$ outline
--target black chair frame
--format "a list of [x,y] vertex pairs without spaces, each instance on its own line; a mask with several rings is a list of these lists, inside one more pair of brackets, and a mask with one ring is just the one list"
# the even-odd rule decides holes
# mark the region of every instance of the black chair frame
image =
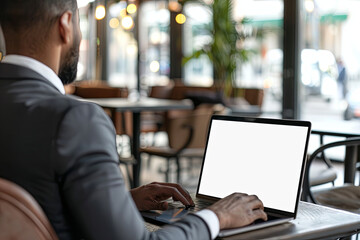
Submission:
[[[356,158],[354,162],[356,163],[357,157],[357,150],[359,145],[360,147],[360,137],[354,137],[350,138],[345,139],[347,140],[338,141],[326,144],[322,146],[321,146],[312,153],[308,159],[305,172],[304,179],[303,187],[302,200],[309,201],[318,204],[317,200],[316,199],[311,191],[311,187],[309,183],[310,182],[309,177],[309,172],[312,162],[317,158],[318,154],[322,153],[326,150],[330,148],[342,146],[346,146],[346,158]],[[346,178],[344,182],[353,183],[353,176],[355,176],[356,171],[356,167],[355,165],[346,171],[351,176],[352,180]],[[326,164],[330,164],[322,158],[319,158],[324,160]]]

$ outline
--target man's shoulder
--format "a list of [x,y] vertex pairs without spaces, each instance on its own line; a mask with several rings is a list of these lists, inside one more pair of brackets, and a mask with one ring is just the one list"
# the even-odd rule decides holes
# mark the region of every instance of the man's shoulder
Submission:
[[30,78],[30,79],[34,78],[38,79],[42,79],[43,77],[39,74],[33,70],[22,66],[8,63],[0,63],[0,78],[5,79],[25,79]]
[[98,115],[102,116],[106,114],[105,113],[101,107],[94,103],[89,102],[84,99],[71,95],[56,95],[47,100],[51,102],[52,104],[58,108],[60,108],[64,111],[68,112],[72,111],[79,112],[86,112],[89,114]]
[[17,88],[18,94],[29,91],[34,91],[32,90],[37,89],[35,93],[42,93],[42,91],[51,92],[59,92],[53,84],[43,76],[39,73],[29,68],[23,66],[7,63],[0,63],[0,86],[5,87],[10,89],[13,88]]

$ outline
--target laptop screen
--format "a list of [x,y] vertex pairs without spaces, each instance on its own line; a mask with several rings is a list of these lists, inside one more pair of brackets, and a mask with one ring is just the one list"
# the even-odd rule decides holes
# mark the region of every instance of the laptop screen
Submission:
[[[307,146],[308,136],[310,129],[310,123],[300,126],[288,124],[292,121],[280,120],[273,120],[277,123],[258,122],[255,120],[249,122],[241,120],[226,120],[213,118],[211,124],[203,166],[198,188],[198,194],[220,198],[222,198],[234,192],[239,192],[257,195],[263,202],[265,207],[288,212],[295,213],[301,181],[302,169]],[[282,121],[286,122],[286,124],[278,123]]]

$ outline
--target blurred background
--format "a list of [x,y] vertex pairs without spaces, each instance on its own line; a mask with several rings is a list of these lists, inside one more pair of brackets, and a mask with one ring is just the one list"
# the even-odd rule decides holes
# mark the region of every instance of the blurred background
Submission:
[[[312,119],[323,118],[332,118],[342,120],[353,120],[360,115],[359,99],[360,67],[360,34],[356,27],[360,21],[360,2],[356,0],[300,0],[290,8],[295,8],[296,16],[286,16],[293,15],[293,10],[285,6],[291,1],[275,0],[233,0],[230,11],[237,31],[242,35],[236,44],[240,48],[246,50],[246,60],[237,59],[233,83],[238,88],[259,88],[264,90],[264,97],[262,105],[262,113],[279,117]],[[139,86],[140,94],[148,94],[151,86],[168,84],[170,80],[176,79],[189,86],[211,86],[214,81],[213,61],[205,53],[182,64],[183,57],[191,55],[195,51],[205,48],[215,39],[211,29],[213,18],[211,6],[215,1],[160,1],[133,1],[77,0],[80,9],[83,38],[81,45],[81,54],[78,70],[78,80],[99,79],[107,81],[110,85],[135,89]],[[290,77],[296,81],[297,87],[284,88],[284,56],[298,54],[294,58],[299,60],[289,66],[290,59],[285,69],[298,75]],[[296,31],[293,38],[289,40],[284,35],[284,19],[289,20],[290,27]],[[287,107],[286,102],[297,102]],[[282,94],[285,90],[290,94]]]
[[[244,96],[245,89],[255,89],[258,96],[244,98],[252,105],[257,107],[257,116],[278,118],[333,121],[358,122],[360,115],[360,33],[357,29],[360,18],[360,1],[356,0],[126,0],[78,0],[82,36],[77,83],[89,80],[101,81],[112,87],[127,89],[127,95],[150,96],[154,87],[179,85],[191,87],[211,88],[217,84],[224,90],[224,96]],[[0,59],[5,53],[4,42],[0,40]]]

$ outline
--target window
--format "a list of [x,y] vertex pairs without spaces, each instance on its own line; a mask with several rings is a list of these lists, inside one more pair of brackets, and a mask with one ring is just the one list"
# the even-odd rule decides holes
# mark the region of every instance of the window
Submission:
[[303,0],[303,13],[305,17],[302,42],[304,42],[304,48],[301,55],[301,78],[303,86],[302,97],[303,101],[302,114],[306,119],[317,120],[326,118],[328,120],[353,120],[360,117],[360,110],[357,106],[360,101],[359,95],[360,87],[360,33],[356,31],[360,18],[360,2],[352,0],[334,1],[336,0]]
[[169,34],[170,18],[170,12],[167,7],[167,1],[148,1],[143,3],[139,13],[140,15],[139,35],[140,53],[140,78],[143,86],[164,85],[168,83],[170,70],[170,38]]
[[[264,89],[265,93],[265,97],[262,109],[266,112],[281,112],[282,90],[283,28],[284,4],[282,0],[234,0],[232,9],[233,13],[233,19],[236,24],[236,29],[246,39],[239,40],[237,44],[239,48],[245,49],[244,53],[247,57],[249,61],[238,60],[234,86],[241,88],[257,88]],[[195,51],[200,49],[213,41],[211,34],[207,29],[211,28],[212,22],[212,13],[210,9],[199,4],[189,3],[184,6],[184,12],[188,19],[184,25],[184,55],[188,56]],[[190,60],[184,67],[184,74],[185,84],[192,85],[211,86],[213,83],[213,67],[211,62],[207,56],[204,55],[198,58]]]
[[[184,6],[183,12],[187,18],[187,20],[183,26],[183,43],[184,41],[183,48],[184,56],[190,56],[194,51],[199,50],[205,45],[211,42],[212,38],[207,30],[206,30],[211,23],[212,19],[209,9],[197,3],[189,3]],[[199,86],[211,86],[213,83],[213,67],[211,62],[207,56],[203,55],[196,59],[192,59],[184,65],[184,84],[188,85]]]
[[130,89],[136,88],[137,84],[137,72],[137,53],[138,49],[134,34],[134,14],[131,15],[126,12],[127,5],[125,1],[121,1],[110,5],[108,13],[109,14],[107,27],[108,29],[107,34],[107,49],[108,55],[107,67],[109,84],[120,87],[127,87]]

